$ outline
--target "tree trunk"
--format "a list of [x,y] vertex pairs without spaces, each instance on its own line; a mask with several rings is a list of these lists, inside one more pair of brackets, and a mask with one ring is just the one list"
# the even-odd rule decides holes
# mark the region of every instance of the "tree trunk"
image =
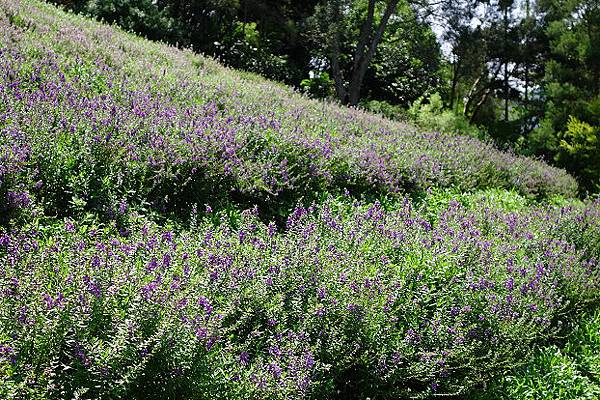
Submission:
[[329,4],[331,14],[332,26],[329,31],[330,41],[330,46],[331,68],[337,96],[342,104],[357,105],[360,99],[360,93],[366,72],[375,54],[377,47],[382,39],[386,27],[400,0],[389,0],[384,13],[374,35],[372,35],[376,0],[369,0],[366,19],[362,24],[355,51],[352,70],[350,76],[350,81],[347,88],[344,81],[340,65],[340,24],[341,18],[340,5],[339,1],[330,1]]
[[[508,60],[504,59],[504,90],[505,94],[504,115],[504,121],[507,122],[509,118],[508,112],[509,94],[508,68]],[[504,31],[505,29],[504,36],[504,57],[507,57],[508,49],[507,50],[508,36],[508,6],[505,6],[504,11]]]
[[[529,30],[526,32],[525,43],[525,49],[526,53],[524,58],[525,64],[525,84],[524,101],[525,107],[527,110],[529,99],[529,95],[528,91],[529,83],[529,63],[530,59],[529,58],[530,54],[529,41],[529,37],[530,33]],[[526,12],[527,28],[530,29],[530,0],[526,0]]]
[[459,57],[453,64],[453,71],[451,88],[450,97],[449,109],[453,111],[454,111],[454,102],[456,95],[456,90],[459,77],[460,59]]
[[337,1],[331,5],[331,18],[333,22],[330,32],[330,39],[331,37],[330,51],[332,74],[333,79],[337,96],[339,100],[342,104],[346,104],[347,100],[347,92],[339,63],[340,55],[340,26],[339,28],[340,20],[340,7]]
[[469,119],[469,124],[473,124],[477,115],[483,104],[484,104],[488,97],[491,92],[491,86],[488,86],[485,90],[482,97],[476,105],[470,118]]
[[509,108],[508,104],[509,102],[509,94],[508,75],[507,62],[505,62],[504,65],[504,89],[505,93],[504,116],[504,121],[507,122],[509,118],[508,112]]
[[375,0],[369,0],[368,7],[367,16],[361,27],[361,32],[357,44],[354,57],[353,70],[358,70],[360,62],[364,56],[364,51],[370,36],[372,32],[372,28],[374,16]]
[[467,95],[467,100],[464,105],[463,108],[463,115],[465,115],[466,116],[471,105],[473,100],[474,100],[475,94],[479,93],[481,91],[476,91],[477,87],[482,79],[487,74],[487,70],[484,68],[483,72],[479,75],[471,87]]
[[332,70],[335,87],[337,96],[339,100],[342,104],[346,104],[347,100],[348,94],[346,90],[339,64],[339,53],[340,55],[339,46],[334,47],[332,54]]
[[[484,87],[483,94],[482,96],[476,105],[469,119],[469,122],[472,123],[474,122],[477,115],[483,105],[487,99],[492,90],[493,85],[500,71],[503,64],[499,63],[491,78],[489,83]],[[469,104],[473,101],[470,97]],[[478,91],[479,94],[482,91]],[[466,116],[466,109],[465,114]]]
[[[360,92],[367,69],[375,54],[377,47],[381,40],[389,19],[395,10],[400,0],[392,0],[387,3],[386,9],[375,34],[368,47],[368,52],[359,59],[358,58],[354,60],[354,66],[348,94],[348,103],[351,105],[356,105],[360,99]],[[364,39],[364,42],[359,42],[358,47],[361,54],[363,52],[369,38],[367,34],[363,37],[358,39]],[[369,7],[369,13],[371,10],[371,1],[374,7],[374,1],[370,0]],[[366,29],[370,31],[370,28]]]
[[528,89],[529,85],[529,64],[526,64],[525,67],[525,89],[524,98],[525,108],[527,108],[528,107],[529,99]]

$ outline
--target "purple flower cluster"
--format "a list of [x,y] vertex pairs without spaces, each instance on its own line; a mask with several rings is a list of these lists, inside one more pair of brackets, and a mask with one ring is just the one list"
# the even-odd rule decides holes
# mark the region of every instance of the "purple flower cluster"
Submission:
[[[385,210],[382,205],[329,201],[322,206],[296,209],[289,218],[287,232],[275,233],[271,224],[262,224],[252,212],[243,213],[239,228],[202,224],[188,232],[177,232],[141,222],[132,226],[130,236],[117,238],[110,229],[98,230],[69,222],[59,229],[44,233],[32,227],[4,235],[0,245],[0,317],[3,322],[2,337],[12,337],[8,380],[18,377],[17,371],[53,369],[55,359],[72,346],[71,368],[82,368],[97,396],[119,376],[146,376],[162,383],[165,374],[196,383],[187,389],[254,397],[327,397],[357,370],[373,385],[395,390],[389,396],[402,396],[411,391],[450,393],[474,383],[526,353],[531,344],[553,331],[553,323],[574,305],[597,299],[600,287],[600,203],[529,207],[512,212],[477,202],[468,208],[454,200],[438,210],[416,210],[409,201],[398,203],[394,210]],[[94,386],[98,379],[107,382],[107,386]]]
[[[147,41],[33,0],[0,3],[0,227],[0,253],[0,398],[75,398],[83,393],[90,398],[236,398],[426,397],[466,391],[526,355],[533,342],[549,337],[570,309],[598,299],[600,284],[600,202],[509,207],[472,194],[416,206],[400,193],[447,186],[466,191],[479,188],[511,188],[527,197],[576,194],[577,185],[571,176],[541,162],[499,151],[490,144],[467,137],[427,132],[363,112],[307,99],[289,89],[257,78],[251,81],[195,53]],[[258,207],[242,213],[233,225],[207,204],[257,204],[276,213],[325,191],[346,194],[318,205],[294,208],[282,225],[261,222]],[[174,223],[161,227],[135,211],[149,206],[165,214],[192,208],[194,219],[187,230]],[[388,194],[389,204],[356,202],[349,194]],[[42,227],[36,219],[12,218],[26,212],[58,216]],[[76,219],[87,210],[110,219]],[[197,216],[198,204],[204,204],[206,221]]]
[[578,190],[575,181],[563,171],[548,166],[544,163],[499,151],[490,144],[467,137],[428,132],[362,112],[309,100],[283,87],[261,80],[249,82],[211,60],[164,45],[137,40],[113,28],[65,15],[49,7],[29,2],[3,3],[0,9],[0,95],[3,105],[0,127],[0,195],[12,194],[11,203],[19,207],[31,201],[23,197],[29,191],[55,213],[78,204],[91,208],[109,208],[116,214],[125,213],[129,199],[134,204],[149,200],[158,207],[175,208],[177,202],[206,203],[217,195],[275,204],[294,200],[316,190],[350,189],[362,192],[399,192],[451,185],[466,189],[493,187],[514,188],[526,195],[573,194]]

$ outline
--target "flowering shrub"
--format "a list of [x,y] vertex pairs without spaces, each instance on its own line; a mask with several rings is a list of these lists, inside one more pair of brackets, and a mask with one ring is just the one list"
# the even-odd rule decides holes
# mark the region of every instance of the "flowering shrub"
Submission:
[[555,194],[572,195],[578,190],[575,181],[563,171],[534,160],[498,151],[491,145],[470,137],[418,131],[413,127],[365,113],[307,99],[289,89],[246,74],[246,79],[206,58],[168,46],[141,40],[114,28],[62,13],[51,6],[28,0],[0,4],[0,80],[2,107],[0,122],[0,159],[9,165],[0,167],[0,195],[6,198],[8,191],[26,193],[48,213],[66,216],[83,209],[109,213],[119,201],[167,212],[186,210],[192,205],[219,201],[261,206],[261,211],[273,215],[290,209],[302,197],[310,202],[312,194],[323,191],[342,193],[345,188],[356,194],[410,192],[451,185],[466,190],[494,187],[513,188],[525,195],[542,196]]
[[117,235],[111,229],[65,221],[64,226],[43,229],[31,226],[0,235],[0,368],[2,372],[1,397],[71,398],[77,394],[90,398],[345,398],[426,396],[464,392],[525,356],[532,342],[551,336],[570,308],[598,298],[600,278],[597,262],[600,252],[600,203],[529,207],[516,212],[489,207],[482,200],[467,208],[454,200],[439,209],[434,218],[426,218],[406,200],[387,212],[381,205],[329,200],[319,207],[298,208],[289,216],[286,231],[280,233],[274,224],[264,224],[250,211],[243,212],[238,228],[202,223],[190,230],[176,231],[135,219],[130,230]]
[[[31,399],[82,398],[98,399],[277,398],[426,398],[439,395],[462,395],[525,357],[533,343],[553,336],[569,312],[599,298],[600,203],[565,200],[578,191],[575,181],[563,171],[533,160],[498,151],[491,145],[469,137],[428,132],[362,112],[312,100],[250,74],[240,75],[192,52],[145,41],[108,26],[63,13],[43,3],[27,0],[0,4],[0,398]],[[230,212],[217,213],[207,206],[202,220],[197,207],[208,203]],[[563,200],[541,206],[531,199],[557,196]],[[193,215],[184,229],[168,217],[187,216]],[[306,208],[293,206],[316,199],[322,203]],[[355,202],[357,195],[386,202]],[[476,194],[459,194],[480,188],[493,188]],[[325,199],[327,191],[342,197]]]

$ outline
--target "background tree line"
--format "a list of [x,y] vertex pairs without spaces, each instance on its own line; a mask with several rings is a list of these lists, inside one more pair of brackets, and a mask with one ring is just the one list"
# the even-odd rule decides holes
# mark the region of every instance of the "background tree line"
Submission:
[[67,8],[111,22],[148,37],[188,47],[213,56],[230,66],[258,73],[294,86],[315,97],[336,99],[344,104],[364,107],[393,118],[411,119],[428,128],[470,134],[495,141],[498,145],[526,155],[538,156],[567,169],[577,177],[584,191],[600,191],[600,0],[189,0],[53,0]]

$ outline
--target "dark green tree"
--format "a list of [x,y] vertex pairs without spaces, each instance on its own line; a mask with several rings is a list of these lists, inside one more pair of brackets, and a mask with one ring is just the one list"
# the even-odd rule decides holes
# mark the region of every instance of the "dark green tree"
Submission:
[[600,113],[600,3],[596,0],[540,0],[539,7],[544,16],[543,21],[549,41],[549,50],[545,65],[544,96],[546,100],[545,121],[538,131],[535,144],[544,149],[540,136],[554,143],[555,159],[559,164],[579,176],[583,188],[587,190],[597,190],[600,179],[600,169],[597,165],[598,151],[597,143],[599,139]]
[[315,13],[309,20],[309,34],[315,47],[319,49],[321,57],[326,59],[334,82],[337,97],[342,104],[356,105],[364,95],[364,84],[367,79],[381,88],[372,92],[373,95],[391,97],[397,102],[401,102],[408,92],[423,90],[411,88],[404,90],[407,82],[413,83],[419,78],[424,78],[425,85],[436,81],[430,77],[432,70],[436,70],[439,63],[439,46],[432,41],[433,37],[430,26],[418,17],[415,9],[428,7],[428,2],[420,3],[403,0],[335,0],[321,2],[317,7]]

